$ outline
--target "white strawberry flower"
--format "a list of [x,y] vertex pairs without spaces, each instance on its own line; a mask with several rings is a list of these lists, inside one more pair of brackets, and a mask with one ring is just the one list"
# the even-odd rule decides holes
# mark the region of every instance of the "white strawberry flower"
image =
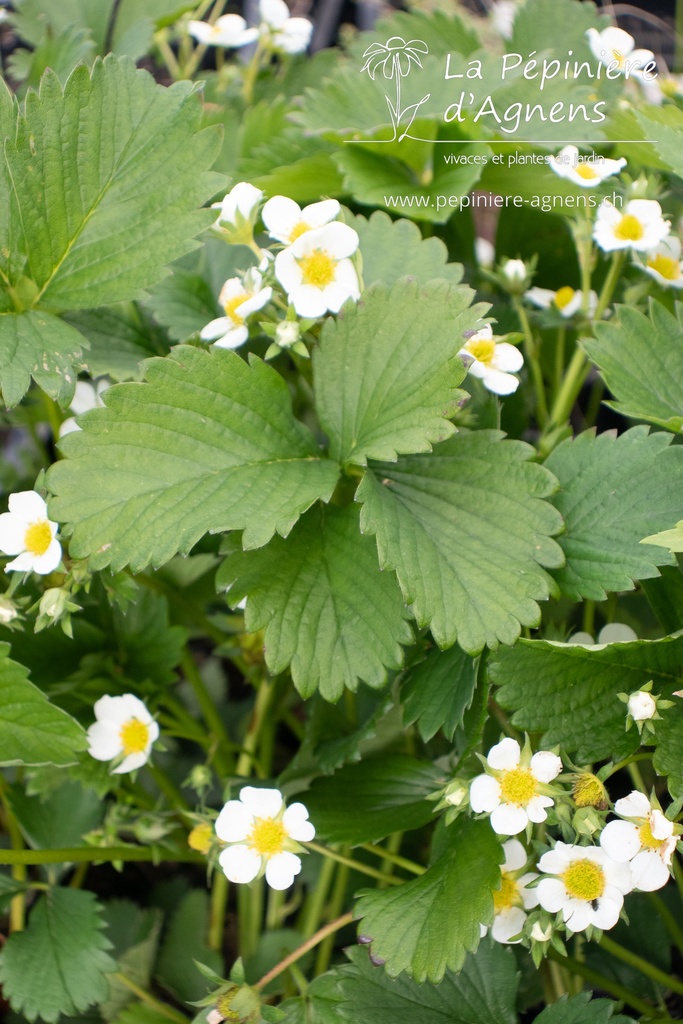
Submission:
[[641,78],[644,67],[654,62],[654,55],[652,51],[645,49],[635,49],[635,38],[625,31],[616,27],[609,27],[600,32],[593,28],[588,29],[586,34],[591,52],[602,64],[629,77]]
[[248,28],[244,18],[236,14],[227,14],[218,18],[213,25],[206,22],[191,20],[188,25],[188,32],[201,44],[226,48],[238,48],[249,44],[255,41],[259,34],[257,28]]
[[628,698],[627,705],[629,714],[635,722],[651,720],[656,714],[657,710],[656,702],[651,693],[644,690],[640,690],[632,693]]
[[325,200],[306,206],[303,210],[295,201],[283,196],[274,196],[265,203],[262,213],[262,220],[271,237],[287,245],[291,245],[301,236],[310,230],[320,228],[335,220],[341,210],[338,200]]
[[[535,889],[526,889],[527,884],[539,877],[535,872],[524,872],[528,858],[526,850],[518,840],[512,839],[503,844],[504,862],[501,868],[501,887],[493,892],[494,910],[494,919],[491,929],[492,938],[499,943],[519,943],[522,938],[515,938],[523,929],[527,916],[526,911],[538,906],[538,897]],[[482,926],[484,935],[488,930]]]
[[245,223],[253,225],[264,192],[247,182],[238,182],[225,197],[221,202],[213,203],[212,207],[221,211],[216,222],[217,226],[223,228],[242,228]]
[[[583,292],[566,285],[556,290],[534,287],[526,291],[524,297],[537,307],[543,309],[554,307],[564,318],[570,318],[583,308]],[[598,298],[596,292],[592,290],[589,292],[588,307],[588,315],[593,316],[598,304]]]
[[111,774],[123,774],[140,768],[148,761],[153,742],[159,737],[159,728],[143,702],[131,693],[120,696],[103,696],[94,704],[95,722],[87,731],[90,755],[98,761],[115,761]]
[[663,219],[661,205],[655,200],[634,199],[629,201],[623,210],[618,210],[609,200],[604,200],[598,208],[593,237],[600,248],[607,252],[629,249],[646,252],[655,249],[670,232],[670,224]]
[[553,849],[542,856],[537,864],[540,870],[551,877],[542,878],[536,889],[540,905],[551,914],[561,912],[566,926],[573,933],[582,932],[591,926],[604,930],[612,928],[617,923],[623,904],[623,896],[634,888],[628,864],[614,862],[602,848],[591,846],[585,847],[568,844],[558,841]]
[[28,572],[32,571],[40,575],[47,575],[56,569],[60,563],[62,555],[62,548],[57,538],[58,524],[48,519],[46,502],[36,491],[22,491],[10,495],[8,503],[9,511],[0,515],[0,549],[4,554],[18,556],[5,567],[5,572],[16,571]]
[[200,338],[205,341],[215,342],[216,347],[234,349],[245,343],[248,339],[249,331],[246,321],[249,316],[264,307],[272,298],[272,287],[262,287],[262,275],[251,267],[241,279],[237,277],[229,279],[224,283],[219,296],[219,302],[224,308],[226,315],[212,320],[200,331]]
[[653,891],[664,886],[670,877],[669,870],[678,839],[677,832],[681,830],[662,813],[661,809],[653,806],[645,795],[638,791],[632,791],[628,796],[616,801],[614,808],[615,813],[625,820],[609,822],[602,831],[600,838],[600,846],[613,861],[630,864],[634,888],[644,891]]
[[346,299],[358,299],[360,294],[358,276],[350,257],[357,251],[359,240],[356,231],[341,222],[332,222],[322,227],[305,232],[292,245],[278,253],[275,259],[275,274],[299,316],[315,318],[322,316],[328,311],[338,313]]
[[490,749],[486,759],[486,773],[475,777],[470,786],[470,806],[475,813],[490,813],[491,825],[495,832],[502,835],[515,835],[523,831],[530,822],[539,823],[547,819],[547,810],[554,802],[549,785],[562,770],[562,760],[550,751],[539,751],[529,758],[526,749],[523,755],[518,742],[508,736]]
[[670,236],[665,239],[654,249],[646,254],[646,264],[635,264],[648,274],[662,286],[677,289],[683,288],[683,260],[681,260],[681,242],[677,236]]
[[260,0],[259,7],[261,22],[259,29],[260,36],[267,38],[273,48],[289,54],[303,53],[307,48],[310,41],[313,29],[312,23],[307,19],[299,17],[290,17],[289,9],[284,0]]
[[493,336],[491,325],[486,325],[470,336],[460,350],[459,355],[468,357],[468,372],[481,380],[488,390],[499,395],[507,395],[515,392],[520,382],[513,374],[523,367],[523,357],[519,349],[507,342],[496,342]]
[[74,397],[69,407],[74,416],[67,418],[60,426],[59,437],[61,438],[72,432],[80,430],[75,417],[95,408],[100,408],[104,406],[102,398],[103,393],[111,387],[111,382],[105,378],[95,382],[81,381],[76,382]]
[[502,274],[510,283],[520,283],[526,280],[527,274],[527,267],[523,260],[519,259],[507,259],[501,268]]
[[301,861],[294,851],[300,851],[299,843],[311,841],[315,835],[315,830],[308,818],[308,811],[302,803],[295,803],[286,808],[280,790],[243,787],[237,800],[231,800],[222,808],[215,825],[216,835],[224,842],[230,844],[220,855],[219,862],[228,879],[236,883],[248,883],[264,873],[269,887],[278,890],[284,890],[290,887],[301,868]]
[[580,159],[578,148],[572,145],[567,145],[555,156],[548,156],[547,161],[550,168],[560,177],[571,181],[575,184],[585,188],[595,187],[607,178],[620,172],[627,162],[624,158],[615,160],[602,157],[595,157]]

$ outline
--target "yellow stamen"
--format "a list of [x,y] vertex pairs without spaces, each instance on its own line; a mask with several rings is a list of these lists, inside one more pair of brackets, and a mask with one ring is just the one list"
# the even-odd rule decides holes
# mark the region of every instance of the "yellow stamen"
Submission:
[[554,303],[558,309],[562,310],[562,309],[566,308],[575,296],[575,290],[569,286],[564,286],[556,291],[554,297]]
[[587,163],[582,163],[575,166],[575,171],[578,176],[588,181],[597,179],[599,176],[594,167]]
[[668,281],[673,281],[680,280],[682,275],[680,262],[672,258],[659,254],[649,258],[646,265]]
[[503,802],[508,804],[525,805],[536,795],[537,782],[529,769],[517,768],[502,772],[499,781]]
[[311,229],[310,225],[303,221],[299,221],[293,228],[289,237],[289,243],[292,243],[303,234]]
[[486,365],[490,364],[495,354],[495,341],[492,339],[474,339],[467,342],[464,347],[476,360]]
[[244,323],[244,318],[237,313],[236,309],[244,303],[248,298],[247,294],[242,294],[229,299],[224,305],[224,309],[227,317],[231,319],[235,325],[240,326]]
[[24,542],[25,550],[31,554],[38,556],[45,554],[49,547],[52,540],[52,531],[48,522],[44,520],[34,522],[29,525],[24,536]]
[[603,893],[606,885],[604,872],[600,866],[594,862],[586,859],[574,861],[561,877],[567,891],[571,897],[587,901],[597,900]]
[[287,838],[287,831],[281,820],[269,818],[256,819],[251,832],[246,841],[249,846],[262,856],[271,856],[282,852],[285,839]]
[[624,214],[615,229],[615,236],[619,239],[625,241],[638,241],[642,239],[644,235],[644,228],[638,219],[633,214]]
[[641,844],[644,848],[657,851],[661,848],[665,841],[655,838],[652,833],[651,825],[649,820],[645,820],[638,830]]
[[594,775],[590,773],[584,773],[577,777],[573,787],[572,794],[577,807],[594,807],[601,810],[605,810],[608,806],[607,799],[607,792],[602,782]]
[[323,250],[316,250],[298,260],[302,271],[302,283],[320,288],[324,288],[333,282],[335,278],[336,261]]
[[149,740],[149,729],[147,725],[135,718],[131,718],[122,725],[119,734],[124,756],[141,753],[145,751]]
[[502,877],[501,888],[493,893],[494,911],[497,913],[520,904],[519,888],[515,879],[505,872],[502,872]]

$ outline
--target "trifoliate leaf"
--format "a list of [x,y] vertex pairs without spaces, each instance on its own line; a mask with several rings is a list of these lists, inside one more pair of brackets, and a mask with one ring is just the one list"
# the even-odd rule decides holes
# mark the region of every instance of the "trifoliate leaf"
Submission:
[[471,706],[476,686],[478,661],[456,646],[445,652],[432,650],[423,661],[411,668],[404,676],[401,685],[401,699],[404,710],[404,722],[406,726],[416,723],[423,741],[428,742],[441,728],[448,739],[452,739],[456,728],[462,724],[465,711]]
[[564,995],[556,1002],[544,1009],[534,1020],[534,1024],[634,1024],[633,1018],[620,1015],[613,1016],[617,1004],[607,999],[592,999],[590,992],[582,992],[571,997]]
[[421,985],[425,980],[439,985],[447,970],[460,971],[467,951],[473,951],[479,943],[481,923],[489,923],[493,913],[492,890],[499,886],[502,848],[488,821],[476,821],[461,818],[448,827],[444,851],[425,874],[403,885],[383,890],[363,892],[358,901],[354,915],[362,920],[358,931],[372,940],[372,954],[386,961],[386,974],[392,979],[405,972]]
[[608,403],[624,416],[644,420],[677,433],[683,424],[683,305],[677,304],[675,317],[660,303],[650,300],[649,318],[638,310],[625,306],[617,306],[618,318],[613,322],[595,323],[595,338],[585,339],[582,344],[590,358],[596,363],[606,383],[616,400]]
[[610,431],[596,436],[591,430],[559,445],[545,463],[560,481],[560,490],[552,500],[565,519],[566,533],[558,539],[566,555],[566,566],[553,573],[564,595],[575,600],[585,598],[602,601],[608,593],[633,589],[633,581],[658,576],[658,565],[674,563],[673,556],[663,549],[639,543],[644,536],[672,526],[680,517],[683,504],[683,448],[670,445],[671,437],[661,432],[649,434],[648,427],[636,427],[617,437]]
[[26,311],[19,314],[9,312],[0,314],[0,380],[3,400],[7,406],[16,406],[28,389],[32,378],[49,395],[64,405],[73,397],[78,372],[74,367],[74,361],[80,360],[83,350],[88,347],[88,342],[77,330],[56,316],[38,311]]
[[374,466],[366,474],[355,497],[362,502],[361,525],[364,532],[376,534],[381,567],[395,569],[405,597],[421,627],[429,625],[438,644],[445,647],[457,642],[470,654],[479,653],[486,644],[514,643],[523,625],[536,626],[541,616],[537,602],[548,598],[553,582],[541,566],[555,567],[563,563],[562,551],[551,537],[562,529],[561,517],[544,499],[556,489],[556,481],[544,468],[529,462],[533,449],[518,441],[503,441],[500,432],[480,431],[453,437],[428,456],[414,456]]
[[406,755],[385,755],[345,766],[332,776],[316,779],[306,794],[306,805],[316,825],[317,834],[330,842],[357,845],[379,842],[392,833],[420,828],[433,819],[434,804],[427,799],[442,783],[440,774],[431,763],[419,761]]
[[103,923],[100,910],[93,894],[87,891],[68,888],[54,888],[41,897],[32,910],[27,928],[10,936],[0,954],[0,979],[5,997],[15,1011],[33,1022],[39,1017],[50,1024],[54,1024],[61,1015],[74,1015],[108,996],[107,974],[116,969],[115,961],[105,952],[111,945],[102,933]]
[[231,604],[248,595],[245,619],[248,632],[265,629],[265,659],[272,674],[290,667],[295,686],[307,698],[318,688],[327,700],[337,700],[345,687],[356,689],[358,679],[378,688],[386,682],[388,668],[399,668],[403,659],[401,644],[412,643],[412,632],[405,619],[406,614],[395,575],[378,569],[375,543],[360,534],[358,510],[351,506],[343,508],[317,506],[303,516],[286,541],[276,538],[262,551],[237,553],[228,558],[218,574],[218,585],[230,590]]
[[346,308],[337,319],[329,318],[324,325],[320,346],[313,356],[316,403],[323,427],[330,438],[332,457],[344,463],[366,464],[367,457],[394,461],[398,454],[431,451],[431,443],[444,440],[456,430],[449,419],[457,410],[459,401],[467,396],[456,388],[466,375],[463,363],[457,354],[463,343],[463,331],[474,326],[483,308],[469,308],[471,290],[451,287],[443,281],[424,286],[406,279],[389,289],[375,285],[358,304]]
[[408,274],[422,286],[436,279],[446,280],[451,284],[457,284],[462,278],[463,269],[461,264],[449,263],[447,247],[441,239],[434,237],[423,239],[418,225],[407,219],[392,220],[389,215],[381,211],[376,211],[367,219],[361,216],[346,217],[346,221],[359,235],[359,250],[362,255],[362,275],[365,288],[378,282],[388,286],[393,285]]
[[244,547],[264,545],[276,530],[286,536],[299,515],[318,498],[329,499],[339,471],[332,461],[319,459],[316,443],[307,428],[293,418],[287,384],[272,368],[255,358],[248,364],[232,351],[177,347],[169,358],[150,360],[146,367],[147,383],[121,384],[105,392],[106,409],[92,410],[81,421],[84,430],[67,435],[61,447],[69,457],[53,466],[48,474],[48,485],[55,495],[50,514],[74,529],[69,551],[73,557],[90,557],[94,568],[110,565],[115,571],[128,564],[137,571],[151,562],[158,566],[179,552],[186,553],[206,531],[243,530]]
[[67,765],[76,762],[76,752],[85,749],[87,745],[84,731],[78,723],[63,711],[50,703],[41,691],[29,681],[27,670],[21,665],[9,659],[9,645],[2,643],[0,647],[0,765]]
[[626,732],[626,707],[617,697],[618,693],[631,693],[642,688],[649,680],[653,680],[653,693],[669,695],[681,685],[681,665],[683,661],[683,637],[667,637],[660,640],[624,642],[586,647],[580,645],[523,639],[511,650],[501,649],[489,661],[489,673],[499,688],[495,698],[504,708],[515,711],[512,721],[520,730],[543,734],[541,742],[545,748],[558,744],[582,762],[629,756],[639,745],[639,733],[634,725]]
[[406,1021],[416,1024],[518,1024],[515,1004],[519,978],[513,953],[496,943],[485,941],[479,947],[476,953],[467,957],[459,974],[447,971],[438,986],[430,984],[419,985],[409,977],[392,978],[384,969],[373,966],[365,950],[356,948],[346,951],[354,966],[342,966],[336,988],[342,998],[336,1009],[344,1020],[366,1024],[395,1024]]

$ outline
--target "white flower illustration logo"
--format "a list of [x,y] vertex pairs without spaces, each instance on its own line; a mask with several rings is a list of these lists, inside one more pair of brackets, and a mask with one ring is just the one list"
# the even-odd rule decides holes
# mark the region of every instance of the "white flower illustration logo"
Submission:
[[385,79],[390,80],[394,79],[396,84],[396,94],[394,103],[387,95],[386,100],[389,108],[394,134],[390,141],[396,140],[401,119],[407,115],[409,119],[405,128],[398,141],[402,141],[408,134],[420,106],[428,100],[431,94],[426,95],[418,102],[401,108],[401,80],[407,77],[413,65],[423,68],[420,58],[428,53],[428,46],[424,41],[417,39],[407,41],[399,36],[392,36],[383,44],[376,42],[370,45],[363,54],[365,60],[360,73],[367,71],[373,81],[381,68]]

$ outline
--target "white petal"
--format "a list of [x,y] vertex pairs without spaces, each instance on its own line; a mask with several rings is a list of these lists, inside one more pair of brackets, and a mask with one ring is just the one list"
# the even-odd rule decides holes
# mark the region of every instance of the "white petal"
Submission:
[[668,839],[673,833],[674,825],[659,809],[653,808],[649,816],[649,821],[652,834],[655,839],[662,840]]
[[529,819],[525,810],[518,806],[502,804],[494,809],[490,819],[492,827],[497,834],[504,835],[515,835],[521,832],[525,829]]
[[526,292],[524,297],[538,307],[545,309],[549,308],[553,301],[555,292],[551,290],[537,287],[533,287]]
[[591,907],[592,913],[592,923],[598,928],[607,930],[615,926],[618,920],[623,903],[609,898],[604,895],[597,900],[597,909]]
[[240,842],[246,839],[253,827],[254,821],[254,816],[240,800],[231,800],[224,805],[215,823],[215,830],[218,837],[225,842]]
[[551,913],[557,913],[563,906],[568,898],[564,884],[559,879],[551,878],[544,878],[539,884],[536,891],[540,905],[546,910]]
[[556,843],[554,848],[541,856],[538,866],[541,871],[553,874],[562,874],[569,866],[571,862],[571,854],[573,847],[560,841]]
[[288,834],[292,839],[303,842],[307,842],[313,840],[315,836],[315,829],[312,823],[308,819],[308,811],[302,803],[294,803],[288,807],[283,816],[283,822]]
[[565,903],[562,909],[563,913],[563,918],[568,928],[573,932],[578,932],[583,931],[592,923],[593,913],[591,905],[588,901],[571,898]]
[[493,368],[506,372],[516,372],[522,368],[524,361],[523,356],[519,349],[515,346],[506,342],[500,342],[496,344],[494,356],[492,362]]
[[213,341],[223,336],[234,327],[234,322],[228,317],[221,317],[213,320],[206,325],[200,332],[200,339],[207,341]]
[[289,9],[284,0],[260,0],[259,5],[260,18],[274,28],[282,28],[289,19]]
[[562,761],[558,756],[548,751],[539,751],[533,755],[530,764],[530,768],[533,775],[537,780],[543,783],[549,783],[559,775],[562,770]]
[[614,808],[615,812],[621,816],[625,817],[640,818],[648,818],[651,808],[649,800],[643,793],[634,790],[627,796],[616,801]]
[[236,312],[239,316],[245,318],[251,314],[263,308],[270,300],[272,296],[272,287],[267,287],[247,297],[241,305],[237,307]]
[[301,870],[301,859],[294,854],[285,851],[274,856],[269,859],[266,866],[266,881],[271,888],[278,890],[286,890],[292,885],[294,878]]
[[[321,227],[331,222],[338,216],[340,209],[340,204],[336,199],[330,199],[311,204],[305,207],[302,214],[302,219],[313,228]],[[291,19],[294,20],[302,20],[300,19]]]
[[139,769],[147,762],[149,754],[148,752],[133,753],[126,756],[120,764],[111,770],[111,774],[124,774]]
[[33,571],[41,575],[47,575],[55,570],[61,562],[62,554],[61,544],[57,540],[53,539],[47,549],[42,555],[34,556]]
[[237,845],[224,850],[219,857],[219,863],[229,881],[236,883],[249,883],[257,876],[261,868],[261,857],[247,846]]
[[615,898],[617,894],[623,895],[629,893],[633,888],[633,879],[631,867],[631,862],[619,863],[612,861],[609,857],[605,856],[601,866],[605,875],[607,886],[604,893],[612,892]]
[[470,806],[475,813],[490,813],[500,804],[501,790],[500,785],[496,779],[488,775],[482,774],[474,779],[470,786]]
[[233,350],[239,347],[248,340],[249,331],[245,324],[238,327],[233,326],[222,336],[217,338],[213,343],[215,348],[229,349]]
[[27,572],[33,570],[36,556],[28,552],[23,552],[17,556],[14,560],[8,563],[5,568],[5,572],[16,571]]
[[290,293],[296,288],[300,287],[302,283],[303,275],[291,246],[277,254],[274,262],[275,274],[278,280],[285,290]]
[[293,289],[289,293],[289,298],[299,316],[310,318],[317,318],[322,316],[327,312],[328,308],[323,291],[312,285],[305,285],[303,284]]
[[118,756],[122,751],[122,747],[118,728],[110,722],[97,721],[87,729],[88,753],[95,759],[101,761],[108,761]]
[[668,868],[655,850],[644,850],[635,857],[631,863],[632,880],[634,888],[647,892],[654,891],[662,887],[668,882],[670,876]]
[[[510,907],[495,915],[491,931],[494,940],[500,943],[510,943],[514,936],[518,935],[523,929],[526,918],[525,911],[518,907]],[[513,940],[517,942],[521,941],[522,938]]]
[[537,888],[526,888],[527,885],[539,877],[537,873],[533,872],[527,872],[518,879],[518,885],[524,908],[528,910],[538,906],[539,902]]
[[490,749],[487,756],[487,760],[490,767],[495,770],[508,770],[518,767],[521,754],[520,746],[518,742],[512,738],[506,737],[501,741]]
[[11,555],[19,554],[25,550],[25,546],[26,522],[14,513],[7,512],[0,515],[0,550],[6,554]]
[[279,790],[253,787],[243,787],[240,792],[239,798],[255,818],[273,818],[277,816],[281,809],[283,801],[282,796]]
[[298,223],[302,221],[302,211],[298,204],[285,196],[274,196],[265,203],[262,212],[262,220],[271,237],[281,242],[289,242],[293,230]]
[[510,374],[491,368],[487,367],[485,373],[481,375],[486,388],[493,393],[501,396],[505,396],[514,393],[517,389],[519,385],[519,380]]
[[70,404],[69,408],[75,415],[79,415],[88,411],[98,406],[98,395],[94,384],[87,381],[77,381],[75,388],[74,396]]
[[47,519],[47,507],[46,503],[40,495],[34,491],[22,491],[10,495],[8,501],[9,511],[28,523]]
[[335,259],[340,260],[351,256],[358,249],[359,237],[355,230],[347,225],[340,222],[332,222],[321,228],[306,233],[294,242],[292,247],[295,256],[299,258],[318,249],[322,249]]
[[528,855],[522,843],[514,839],[506,841],[503,845],[503,849],[505,858],[502,866],[502,870],[509,871],[515,871],[525,866],[528,858]]
[[633,823],[624,821],[612,821],[605,826],[600,835],[600,845],[607,855],[616,862],[621,863],[631,860],[641,849],[641,843],[638,828]]
[[541,795],[537,795],[532,798],[526,806],[525,810],[529,820],[535,823],[539,823],[545,821],[547,817],[546,808],[550,807],[554,804],[552,798]]

